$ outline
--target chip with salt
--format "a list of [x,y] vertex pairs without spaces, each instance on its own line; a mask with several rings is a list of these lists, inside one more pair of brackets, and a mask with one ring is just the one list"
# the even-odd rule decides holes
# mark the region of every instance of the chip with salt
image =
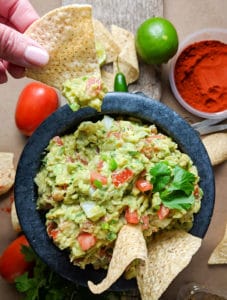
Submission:
[[123,73],[125,75],[127,83],[129,84],[136,81],[139,77],[139,67],[135,46],[134,35],[130,32],[122,28],[115,25],[111,25],[111,30],[114,40],[121,50],[118,57],[116,62],[114,64],[114,74],[115,74],[119,71]]
[[223,237],[222,239],[218,244],[212,253],[208,261],[208,264],[227,264],[227,223],[226,225],[225,232]]
[[144,238],[143,233],[140,226],[124,225],[120,231],[117,238],[113,252],[112,258],[110,262],[108,270],[107,275],[101,283],[95,284],[89,280],[88,286],[94,294],[99,294],[103,292],[109,288],[124,272],[128,265],[136,259],[139,259],[145,261],[147,257],[147,249],[146,242]]
[[165,231],[156,234],[156,235],[151,241],[148,246],[148,257],[145,262],[140,263],[137,268],[137,281],[142,300],[158,300],[160,297],[172,281],[189,263],[192,257],[197,251],[201,245],[201,239],[181,230],[172,230],[170,231]]
[[72,79],[86,75],[95,75],[100,77],[100,70],[96,52],[94,32],[92,18],[92,7],[89,5],[69,5],[54,9],[33,23],[24,34],[29,36],[36,41],[47,50],[50,56],[49,62],[46,66],[33,68],[26,70],[26,76],[55,87],[60,90],[62,89],[62,83],[68,79]]
[[97,43],[101,43],[105,49],[106,55],[105,63],[107,64],[112,62],[116,60],[120,52],[120,48],[116,43],[113,38],[111,34],[108,30],[99,20],[95,19],[93,19],[93,25],[94,29],[95,39]]

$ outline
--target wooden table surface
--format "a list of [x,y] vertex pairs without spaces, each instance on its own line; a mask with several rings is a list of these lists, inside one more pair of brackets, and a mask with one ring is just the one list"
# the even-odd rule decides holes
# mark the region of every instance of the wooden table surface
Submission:
[[[163,300],[170,300],[175,299],[180,288],[185,284],[189,282],[195,282],[206,285],[211,288],[222,290],[227,296],[227,265],[212,266],[208,266],[207,261],[212,251],[223,235],[227,218],[227,161],[214,168],[216,188],[216,193],[215,206],[212,220],[199,252],[193,257],[192,261],[188,267],[178,275],[161,298]],[[163,11],[163,16],[172,21],[177,29],[180,41],[189,34],[199,29],[211,27],[220,27],[227,28],[227,20],[226,16],[227,8],[227,1],[225,0],[164,0]],[[0,151],[15,152],[15,166],[27,140],[18,131],[15,126],[14,119],[15,106],[20,92],[23,87],[30,80],[26,79],[15,80],[11,78],[8,83],[0,86],[0,119],[1,123],[0,128]],[[168,76],[169,64],[163,66],[161,78],[162,94],[161,101],[175,110],[190,122],[198,121],[198,119],[185,111],[177,102],[171,93],[168,80]],[[12,228],[9,214],[0,210],[0,253],[16,236]],[[14,300],[21,299],[19,294],[15,291],[14,287],[6,283],[0,277],[0,300]],[[41,15],[52,9],[61,5],[61,0],[31,0],[31,2],[39,13]],[[0,197],[0,209],[8,206],[10,199],[10,193]],[[131,18],[137,20],[137,17],[130,13],[132,8],[130,6],[134,1],[128,0],[129,5],[125,14]],[[138,11],[145,9],[149,6],[150,1],[137,1],[147,5],[137,5]],[[108,0],[101,0],[105,4],[103,8],[103,15],[105,15],[105,7],[110,7],[115,2]],[[92,1],[94,7],[96,0]]]

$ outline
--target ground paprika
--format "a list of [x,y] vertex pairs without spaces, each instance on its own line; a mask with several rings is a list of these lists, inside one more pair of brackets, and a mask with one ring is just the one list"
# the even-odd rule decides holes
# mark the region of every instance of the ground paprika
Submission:
[[200,111],[212,113],[227,110],[227,45],[219,41],[211,40],[207,40],[194,43],[183,50],[176,62],[174,74],[175,82],[178,91],[183,99],[192,107]]

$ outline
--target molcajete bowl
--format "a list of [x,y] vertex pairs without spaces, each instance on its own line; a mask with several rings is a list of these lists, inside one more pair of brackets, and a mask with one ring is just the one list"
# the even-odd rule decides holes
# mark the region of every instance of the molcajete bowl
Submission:
[[[45,215],[36,209],[37,193],[37,188],[34,182],[34,178],[39,170],[43,153],[51,138],[57,135],[61,136],[67,133],[73,132],[82,121],[89,120],[96,120],[100,119],[105,115],[131,117],[138,118],[146,123],[152,123],[156,125],[160,131],[169,136],[179,145],[180,150],[188,154],[197,167],[200,178],[200,185],[204,192],[201,209],[195,216],[194,224],[191,230],[193,235],[203,238],[208,228],[212,215],[214,203],[214,178],[211,164],[209,158],[197,132],[175,112],[166,106],[159,102],[146,97],[142,94],[120,93],[110,93],[105,96],[103,103],[101,112],[98,112],[91,108],[87,107],[74,112],[70,109],[68,105],[63,106],[46,120],[40,126],[29,139],[22,153],[18,164],[15,185],[15,202],[20,224],[32,247],[41,258],[47,264],[55,271],[65,278],[81,285],[87,285],[87,281],[99,282],[105,277],[106,271],[102,270],[94,270],[93,267],[87,267],[83,270],[70,263],[67,252],[59,250],[53,243],[46,233],[45,220]],[[113,290],[127,290],[136,288],[136,280],[127,280],[122,277],[110,288]]]

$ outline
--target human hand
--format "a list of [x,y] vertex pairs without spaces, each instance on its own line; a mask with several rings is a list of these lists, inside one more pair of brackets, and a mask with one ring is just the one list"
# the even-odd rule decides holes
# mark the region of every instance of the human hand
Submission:
[[25,67],[40,66],[47,64],[49,57],[48,53],[35,41],[23,34],[23,32],[39,17],[38,15],[28,0],[0,0],[0,83],[3,83],[7,81],[7,71],[15,78],[20,78],[24,76]]

